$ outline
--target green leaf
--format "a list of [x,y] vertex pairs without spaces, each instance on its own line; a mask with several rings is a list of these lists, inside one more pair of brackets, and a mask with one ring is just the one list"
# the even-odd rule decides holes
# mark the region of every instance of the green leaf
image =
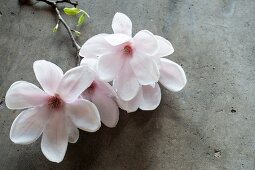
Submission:
[[82,26],[80,25],[84,24],[86,18],[84,17],[87,15],[83,14],[79,17],[78,24],[77,26]]
[[81,10],[77,8],[73,8],[75,7],[71,8],[64,8],[64,10],[62,10],[66,13],[64,14],[71,15],[78,15],[76,14],[80,13]]
[[58,24],[56,24],[56,25],[53,29],[52,31],[55,33],[58,29]]

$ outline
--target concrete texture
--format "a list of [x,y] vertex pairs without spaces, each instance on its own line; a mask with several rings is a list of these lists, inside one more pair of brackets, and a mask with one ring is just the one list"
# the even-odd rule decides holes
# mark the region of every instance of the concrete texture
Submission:
[[[139,111],[129,114],[122,112],[119,123],[115,129],[103,127],[96,133],[80,132],[80,138],[76,144],[69,144],[64,161],[59,164],[49,162],[42,154],[40,148],[40,140],[28,146],[16,145],[9,140],[9,132],[11,124],[20,111],[9,111],[2,102],[0,109],[0,163],[1,169],[58,169],[62,170],[71,169],[136,169],[219,170],[254,170],[255,162],[255,50],[255,0],[147,0],[104,0],[79,0],[80,7],[88,11],[91,17],[88,23],[80,29],[82,34],[77,42],[81,44],[93,35],[103,32],[111,33],[111,21],[114,14],[119,11],[128,15],[133,22],[133,33],[143,29],[147,29],[170,40],[175,48],[175,53],[168,58],[182,65],[187,75],[188,83],[185,89],[178,93],[172,93],[162,87],[162,98],[161,105],[154,111],[149,112]],[[31,6],[24,4],[20,5],[16,0],[8,1],[0,0],[0,98],[4,97],[7,90],[14,81],[24,80],[38,84],[32,69],[32,63],[38,59],[45,59],[54,62],[66,71],[75,65],[74,51],[66,31],[61,24],[62,29],[56,33],[51,33],[57,19],[52,10],[46,6],[38,3]],[[75,26],[76,18],[65,17],[71,25]]]

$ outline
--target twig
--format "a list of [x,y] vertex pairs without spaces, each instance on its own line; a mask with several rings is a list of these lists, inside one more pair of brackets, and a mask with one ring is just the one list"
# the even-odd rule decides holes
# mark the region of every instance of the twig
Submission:
[[61,15],[57,5],[59,3],[68,3],[74,6],[75,7],[79,4],[76,2],[74,2],[70,0],[59,0],[55,1],[47,0],[36,0],[39,1],[43,2],[49,5],[54,9],[56,13],[58,18],[58,22],[61,22],[63,24],[67,31],[72,41],[73,45],[73,46],[76,50],[77,65],[79,65],[81,58],[79,54],[80,48],[81,48],[77,42],[76,41],[73,34],[72,35],[72,30],[66,22]]

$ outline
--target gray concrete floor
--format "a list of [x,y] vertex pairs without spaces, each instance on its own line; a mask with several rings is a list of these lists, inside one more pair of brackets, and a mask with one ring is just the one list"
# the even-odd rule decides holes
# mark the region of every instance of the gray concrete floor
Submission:
[[[175,48],[175,53],[168,58],[181,64],[186,72],[188,81],[186,88],[178,93],[172,93],[162,87],[162,99],[161,104],[155,111],[147,112],[139,111],[129,114],[122,112],[119,123],[115,129],[103,127],[96,133],[80,132],[80,138],[76,144],[69,144],[64,161],[59,164],[49,162],[42,154],[40,148],[40,140],[28,146],[16,145],[9,140],[9,132],[11,124],[20,111],[9,111],[2,103],[0,109],[0,163],[1,169],[107,169],[144,169],[219,170],[223,169],[234,170],[254,170],[255,160],[255,38],[255,0],[249,0],[130,0],[80,0],[80,7],[88,11],[91,17],[88,23],[80,29],[82,34],[77,42],[81,44],[93,35],[103,32],[111,33],[111,21],[114,14],[118,11],[125,13],[133,20],[133,33],[143,29],[147,29],[170,40]],[[74,50],[65,29],[61,24],[62,29],[56,33],[51,33],[57,19],[52,10],[46,6],[38,4],[33,6],[21,5],[15,0],[10,1],[0,0],[0,98],[4,97],[7,90],[14,81],[21,80],[29,81],[37,84],[32,68],[32,63],[38,59],[45,59],[56,63],[66,71],[75,65]],[[75,19],[71,17],[65,17],[70,25],[74,25]]]

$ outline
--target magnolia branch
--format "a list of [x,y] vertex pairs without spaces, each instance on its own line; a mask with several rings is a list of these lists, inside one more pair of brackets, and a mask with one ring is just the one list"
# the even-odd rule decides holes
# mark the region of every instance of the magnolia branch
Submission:
[[81,58],[79,54],[80,48],[81,48],[77,42],[76,41],[73,34],[72,33],[73,30],[72,30],[66,22],[61,15],[59,10],[57,4],[62,3],[68,3],[74,6],[75,8],[78,4],[78,2],[74,2],[70,0],[59,0],[55,1],[47,0],[38,0],[36,1],[40,1],[45,3],[49,5],[54,9],[56,13],[58,18],[58,22],[57,23],[61,22],[63,24],[67,31],[72,41],[73,45],[73,46],[76,50],[77,66],[80,62]]

